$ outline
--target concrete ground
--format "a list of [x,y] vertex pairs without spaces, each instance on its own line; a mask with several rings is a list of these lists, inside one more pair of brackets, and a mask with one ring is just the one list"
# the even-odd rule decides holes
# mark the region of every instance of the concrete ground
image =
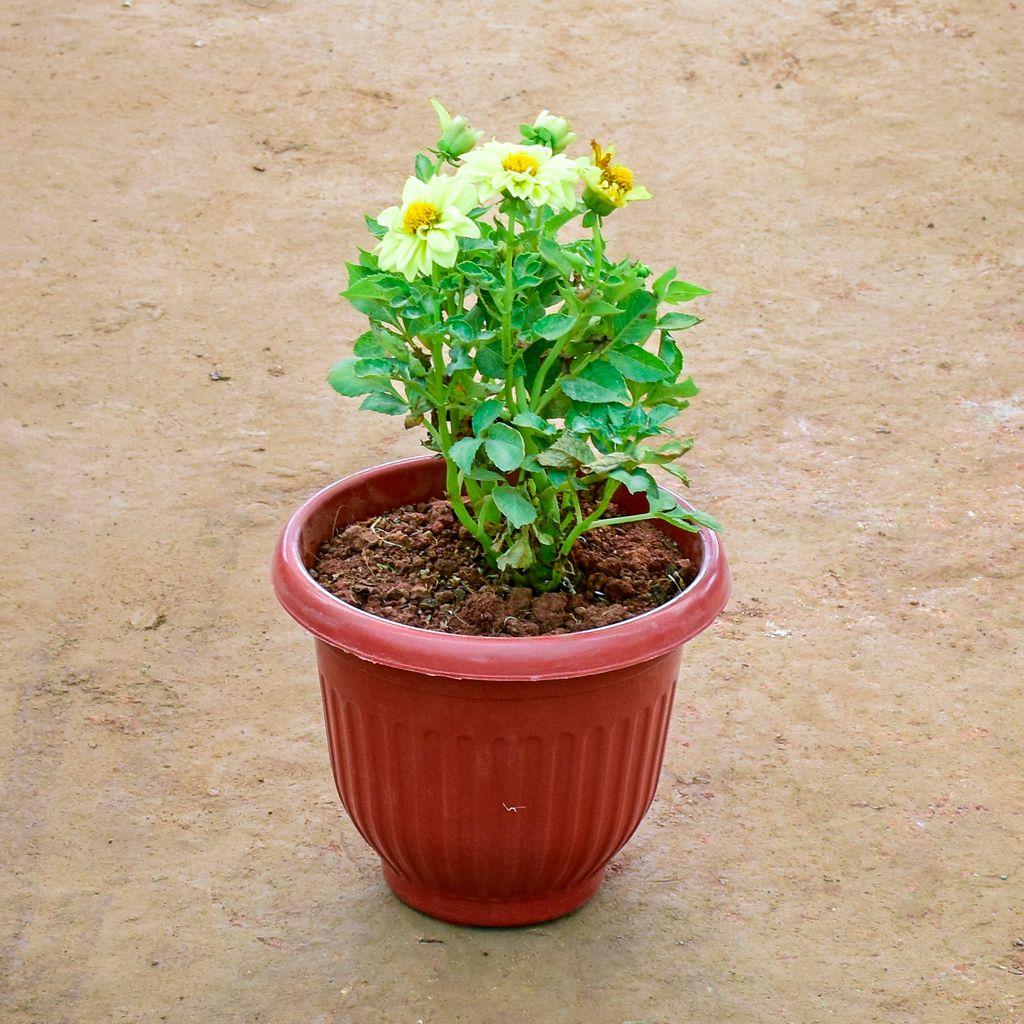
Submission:
[[[7,0],[0,15],[3,135],[0,555],[6,579],[0,613],[0,1019],[11,1024],[188,1021],[284,1024],[610,1024],[1019,1023],[1024,1020],[1024,806],[1020,653],[1024,363],[1022,159],[1024,155],[1024,5],[1004,0],[652,1],[629,5],[288,0],[86,0],[72,5]],[[576,915],[542,927],[494,932],[442,925],[397,903],[339,806],[330,777],[310,643],[276,605],[267,582],[267,558],[283,520],[314,489],[359,467],[417,451],[417,437],[329,392],[322,378],[361,328],[338,297],[343,262],[365,238],[361,215],[393,203],[415,146],[432,141],[430,94],[502,136],[543,107],[568,115],[582,136],[611,140],[657,198],[611,220],[612,246],[713,288],[704,325],[686,335],[689,366],[704,391],[679,426],[699,439],[689,460],[695,501],[722,519],[737,586],[727,614],[688,650],[658,800],[596,899]]]

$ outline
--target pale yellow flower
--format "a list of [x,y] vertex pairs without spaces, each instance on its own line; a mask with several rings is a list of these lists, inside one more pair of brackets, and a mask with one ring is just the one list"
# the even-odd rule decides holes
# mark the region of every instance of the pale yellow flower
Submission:
[[409,282],[418,276],[429,275],[435,265],[445,268],[452,267],[458,258],[458,237],[480,237],[480,227],[466,215],[475,203],[474,191],[467,183],[451,176],[437,175],[425,183],[412,176],[407,179],[402,195],[402,205],[389,207],[380,213],[376,220],[388,230],[377,247],[380,270],[400,272]]
[[546,146],[499,142],[495,140],[477,148],[465,157],[457,176],[475,185],[480,202],[487,202],[499,193],[526,200],[538,206],[546,205],[556,210],[572,209],[577,203],[575,188],[580,179],[580,171],[576,164],[561,154],[556,155]]
[[611,163],[615,153],[614,145],[604,149],[595,141],[591,141],[593,156],[579,160],[581,174],[585,183],[584,201],[590,209],[603,216],[633,201],[650,199],[652,194],[643,186],[635,184],[633,173],[627,166]]

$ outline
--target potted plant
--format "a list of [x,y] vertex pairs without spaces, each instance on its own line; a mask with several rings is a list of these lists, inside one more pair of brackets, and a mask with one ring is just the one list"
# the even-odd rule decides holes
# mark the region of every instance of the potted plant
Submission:
[[[575,137],[564,120],[544,112],[513,142],[481,142],[481,134],[434,102],[442,134],[434,149],[419,153],[398,203],[366,221],[377,243],[350,265],[346,299],[370,321],[350,356],[333,367],[328,380],[343,396],[363,396],[361,408],[404,417],[407,427],[423,429],[430,455],[368,469],[328,487],[301,506],[284,529],[273,560],[273,582],[284,608],[315,637],[332,767],[339,794],[356,827],[381,857],[385,880],[405,903],[444,920],[481,925],[526,924],[573,911],[597,890],[607,865],[636,829],[655,795],[683,644],[710,624],[726,602],[731,581],[713,520],[658,484],[653,467],[687,481],[676,460],[690,447],[668,428],[698,390],[684,372],[677,334],[701,321],[675,307],[707,293],[668,270],[658,276],[634,258],[609,258],[602,229],[607,217],[650,195],[610,148],[592,142],[589,155],[573,160],[564,153]],[[598,628],[549,633],[506,615],[506,635],[462,635],[455,620],[392,621],[329,593],[315,567],[324,545],[363,522],[374,535],[380,516],[441,497],[450,511],[450,530],[473,543],[481,577],[534,605],[570,607],[582,576],[578,563],[592,538],[651,523],[691,567],[692,580],[671,576],[675,596],[649,610]],[[532,635],[508,635],[511,620]]]

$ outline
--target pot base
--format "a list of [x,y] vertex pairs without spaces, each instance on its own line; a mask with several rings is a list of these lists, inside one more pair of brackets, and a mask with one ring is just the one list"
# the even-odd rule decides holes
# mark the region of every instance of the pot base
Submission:
[[487,927],[510,927],[537,924],[564,916],[580,908],[597,892],[605,877],[604,866],[576,886],[539,896],[513,901],[490,901],[469,899],[443,894],[416,886],[382,861],[381,867],[384,879],[397,897],[413,909],[449,923]]

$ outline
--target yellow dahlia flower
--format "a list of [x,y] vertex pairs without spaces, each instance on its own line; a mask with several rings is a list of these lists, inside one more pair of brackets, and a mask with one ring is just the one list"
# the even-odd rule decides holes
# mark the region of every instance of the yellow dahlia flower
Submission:
[[402,205],[390,207],[378,214],[377,221],[388,230],[377,247],[380,270],[399,272],[411,281],[418,276],[430,274],[435,264],[445,269],[453,266],[458,256],[458,237],[480,237],[480,227],[466,215],[475,203],[474,191],[466,182],[451,176],[437,175],[425,183],[414,177],[407,178],[402,195]]
[[632,201],[650,199],[652,194],[643,186],[635,185],[632,171],[627,166],[611,163],[616,147],[610,146],[605,150],[595,141],[591,141],[593,156],[579,161],[581,174],[585,183],[584,203],[602,217]]
[[547,146],[499,142],[495,140],[477,148],[465,157],[457,175],[476,187],[479,200],[484,203],[500,193],[529,201],[538,206],[547,205],[556,210],[571,209],[577,204],[575,188],[580,179],[580,171],[576,164],[561,154],[555,155]]

